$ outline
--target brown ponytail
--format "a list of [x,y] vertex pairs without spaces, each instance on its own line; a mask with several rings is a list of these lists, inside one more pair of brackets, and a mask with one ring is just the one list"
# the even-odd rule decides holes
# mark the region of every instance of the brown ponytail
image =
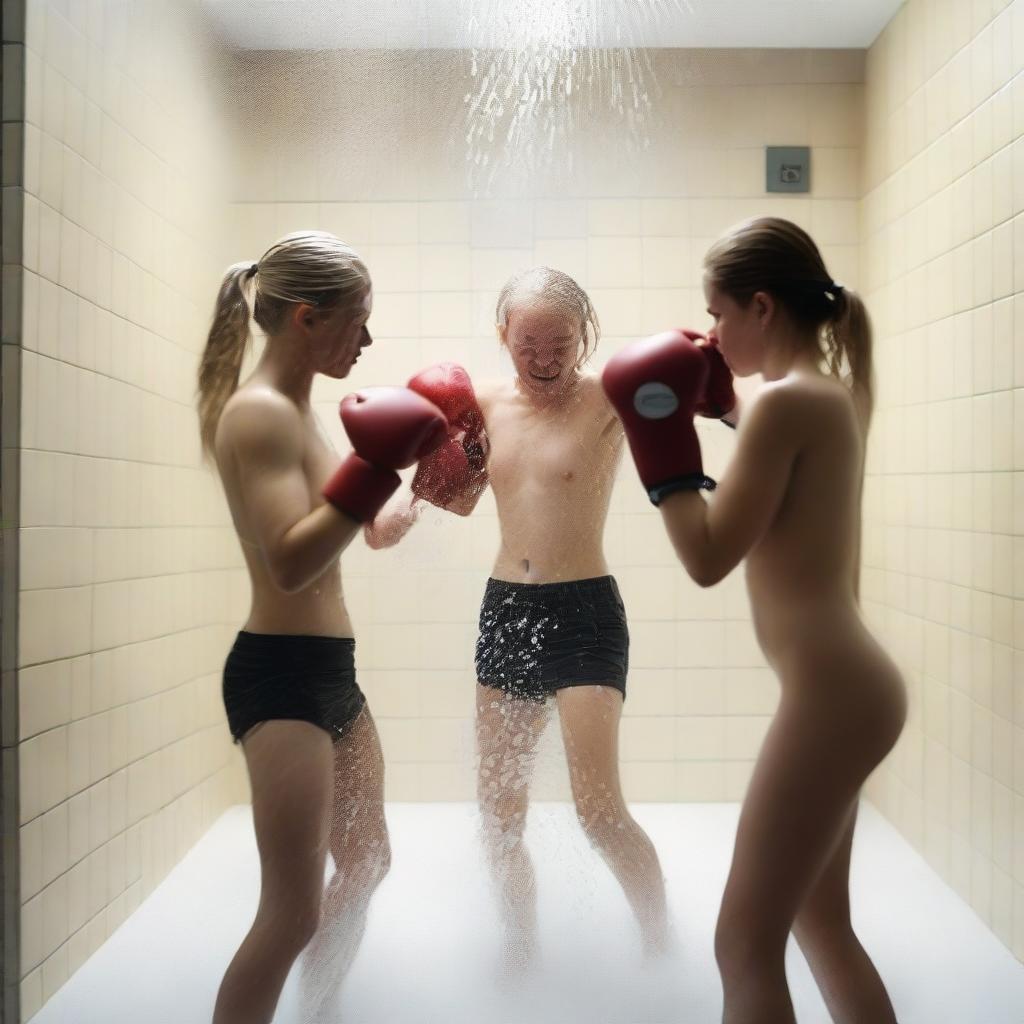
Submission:
[[784,219],[767,217],[751,219],[730,230],[709,249],[703,263],[710,282],[745,307],[757,291],[768,291],[782,304],[798,327],[813,333],[831,374],[848,384],[866,423],[873,404],[872,328],[866,307],[858,295],[832,279],[814,241],[802,228]]
[[245,294],[245,283],[252,278],[256,263],[235,263],[226,273],[217,297],[213,320],[201,359],[198,378],[200,433],[203,449],[207,454],[211,454],[218,420],[225,404],[237,388],[242,364],[250,337],[249,317],[250,313]]
[[838,298],[838,307],[835,318],[827,324],[824,333],[827,359],[830,371],[838,378],[847,380],[856,399],[866,419],[870,417],[874,400],[873,375],[873,330],[866,307],[858,294],[844,288]]

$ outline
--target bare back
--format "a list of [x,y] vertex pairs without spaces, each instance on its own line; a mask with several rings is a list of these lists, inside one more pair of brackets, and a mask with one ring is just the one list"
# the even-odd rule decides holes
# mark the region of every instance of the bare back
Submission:
[[[230,398],[221,416],[215,440],[215,458],[252,584],[252,605],[244,628],[250,632],[339,636],[352,636],[352,627],[343,599],[340,562],[337,558],[318,578],[295,592],[286,592],[273,580],[262,545],[256,539],[261,531],[256,520],[287,513],[283,507],[287,501],[293,518],[325,505],[320,491],[339,463],[339,458],[309,405],[301,406],[271,386],[250,380]],[[281,451],[272,468],[241,454],[257,426],[273,419],[281,436]],[[261,490],[261,478],[273,472],[276,482]]]
[[743,418],[733,458],[709,503],[690,491],[668,496],[660,507],[677,552],[692,577],[704,586],[714,585],[745,559],[752,614],[759,645],[787,690],[825,696],[838,709],[837,694],[863,695],[870,679],[877,694],[899,714],[902,686],[895,666],[868,631],[859,611],[858,590],[861,497],[866,416],[860,414],[851,393],[842,383],[806,365],[764,385]]
[[[870,707],[902,721],[903,686],[895,666],[870,633],[861,617],[858,595],[863,470],[866,417],[860,415],[848,388],[821,374],[795,373],[765,388],[793,392],[786,397],[798,412],[794,456],[774,515],[746,558],[746,575],[755,629],[764,654],[778,671],[783,688],[818,694],[831,702],[834,710]],[[861,703],[871,694],[870,704]]]
[[584,375],[577,393],[567,403],[538,408],[519,392],[513,381],[487,382],[477,390],[491,446],[487,470],[496,499],[502,541],[492,574],[502,580],[536,583],[588,578],[603,575],[608,571],[603,551],[603,536],[616,470],[621,457],[624,432],[595,375]]
[[816,375],[794,375],[769,387],[802,392],[799,397],[809,413],[777,515],[747,557],[746,576],[758,631],[764,643],[783,642],[793,616],[803,623],[814,608],[853,607],[856,603],[864,439],[864,432],[848,389],[832,379]]

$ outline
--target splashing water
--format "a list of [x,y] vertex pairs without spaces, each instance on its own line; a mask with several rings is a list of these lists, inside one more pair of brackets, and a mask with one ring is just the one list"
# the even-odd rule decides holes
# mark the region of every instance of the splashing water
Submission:
[[[465,95],[467,156],[471,188],[476,192],[488,191],[501,171],[534,178],[557,166],[565,173],[572,172],[572,149],[568,144],[575,129],[585,129],[597,118],[616,130],[616,145],[635,151],[646,147],[652,99],[658,92],[649,50],[632,44],[669,12],[690,11],[689,0],[629,0],[611,5],[601,0],[473,0],[470,22],[472,90]],[[611,36],[612,45],[597,45]]]

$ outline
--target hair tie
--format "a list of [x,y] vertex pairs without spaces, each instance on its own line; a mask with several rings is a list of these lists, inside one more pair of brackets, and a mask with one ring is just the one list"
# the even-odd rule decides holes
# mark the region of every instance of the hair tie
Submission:
[[255,261],[246,272],[246,279],[250,279],[254,277],[258,271],[259,268],[258,261]]
[[825,284],[825,294],[833,303],[845,290],[844,285],[840,282],[832,281]]

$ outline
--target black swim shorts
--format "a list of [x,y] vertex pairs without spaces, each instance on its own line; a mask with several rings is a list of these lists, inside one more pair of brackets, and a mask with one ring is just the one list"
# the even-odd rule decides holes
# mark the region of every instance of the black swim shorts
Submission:
[[542,701],[559,689],[577,685],[607,684],[618,689],[624,696],[628,663],[629,636],[623,603],[615,580],[611,575],[594,578],[542,584],[516,583],[490,578],[487,582],[479,619],[479,635],[476,647],[476,666],[478,682],[519,697]]
[[365,705],[365,698],[356,681],[354,662],[354,639],[347,637],[251,633],[243,630],[239,632],[225,663],[223,678],[223,698],[232,737],[237,744],[254,724],[279,719],[307,721],[327,731],[335,741],[340,739]]

